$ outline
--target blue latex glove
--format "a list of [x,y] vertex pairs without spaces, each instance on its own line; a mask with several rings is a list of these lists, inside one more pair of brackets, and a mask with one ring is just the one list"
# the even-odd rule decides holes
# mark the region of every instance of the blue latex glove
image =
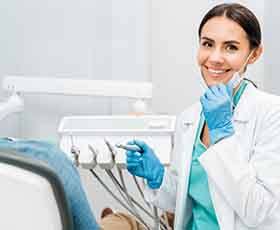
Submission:
[[208,88],[203,96],[201,96],[200,101],[202,105],[203,111],[204,116],[209,129],[210,140],[211,144],[214,144],[221,140],[234,134],[234,129],[232,121],[233,113],[233,81],[230,81],[227,85],[221,84],[214,85]]
[[42,141],[28,140],[19,140],[13,141],[3,138],[2,140],[0,137],[0,151],[15,151],[19,154],[28,157],[42,161],[48,164],[48,166],[54,170],[61,181],[64,187],[67,199],[70,205],[70,209],[73,217],[74,229],[79,230],[88,230],[90,229],[95,230],[100,229],[92,212],[84,190],[82,186],[81,180],[79,174],[77,170],[72,163],[62,151],[54,145]]
[[163,178],[164,172],[164,167],[159,160],[155,154],[152,148],[150,148],[147,144],[142,141],[138,140],[134,140],[127,143],[130,145],[136,145],[144,152],[140,153],[135,151],[128,151],[126,152],[127,158],[126,157],[127,168],[129,172],[133,175],[141,177],[146,179],[149,187],[152,189],[157,189],[161,186]]

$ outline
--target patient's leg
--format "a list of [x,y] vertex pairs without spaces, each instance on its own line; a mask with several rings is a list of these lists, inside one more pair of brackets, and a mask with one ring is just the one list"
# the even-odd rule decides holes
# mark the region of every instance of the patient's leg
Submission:
[[62,183],[64,187],[66,194],[67,199],[69,203],[73,218],[74,226],[75,230],[92,230],[99,229],[94,216],[91,210],[85,193],[82,186],[79,174],[77,170],[72,163],[67,157],[59,148],[54,145],[44,142],[40,141],[26,140],[20,140],[12,141],[8,139],[0,139],[0,150],[13,150],[25,156],[40,160],[45,162],[56,172]]

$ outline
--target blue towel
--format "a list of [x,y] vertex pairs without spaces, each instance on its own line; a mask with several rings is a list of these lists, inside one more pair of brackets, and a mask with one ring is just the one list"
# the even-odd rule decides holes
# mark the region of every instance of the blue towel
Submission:
[[19,154],[29,157],[33,159],[37,159],[45,162],[56,172],[62,183],[64,187],[66,193],[66,197],[70,205],[71,212],[73,217],[74,229],[77,230],[95,230],[100,229],[93,214],[91,210],[85,193],[82,186],[80,177],[78,171],[72,163],[65,154],[59,148],[52,144],[45,142],[41,141],[29,140],[17,140],[13,141],[5,138],[0,140],[0,150],[4,151],[7,150],[11,150],[15,151]]

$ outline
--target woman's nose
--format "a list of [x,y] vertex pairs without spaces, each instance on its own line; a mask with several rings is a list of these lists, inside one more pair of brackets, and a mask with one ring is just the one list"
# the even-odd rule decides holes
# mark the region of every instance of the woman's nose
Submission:
[[210,62],[217,63],[223,63],[224,59],[223,53],[218,49],[214,49],[209,55],[208,61],[209,60]]

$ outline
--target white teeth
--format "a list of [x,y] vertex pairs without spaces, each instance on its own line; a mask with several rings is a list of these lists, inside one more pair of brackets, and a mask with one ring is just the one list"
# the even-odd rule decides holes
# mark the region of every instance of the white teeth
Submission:
[[209,69],[207,70],[211,73],[218,74],[222,74],[226,72],[225,70],[217,70]]

